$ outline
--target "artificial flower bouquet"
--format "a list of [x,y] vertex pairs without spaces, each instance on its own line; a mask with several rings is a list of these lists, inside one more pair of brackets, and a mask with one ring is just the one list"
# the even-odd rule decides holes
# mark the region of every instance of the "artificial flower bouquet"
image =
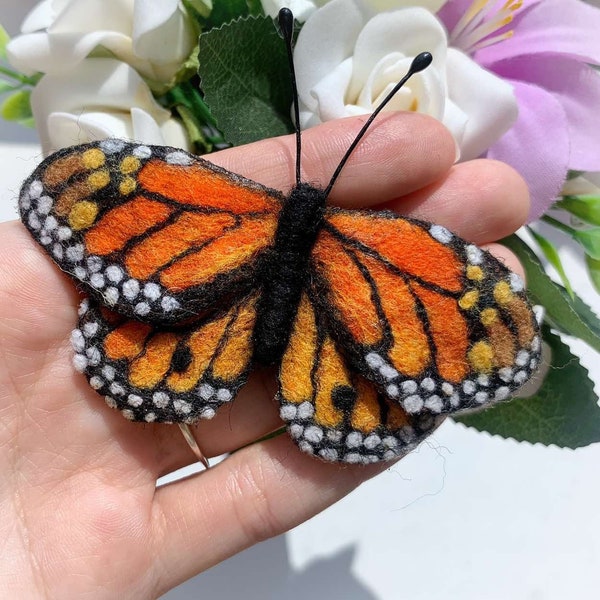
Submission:
[[[423,112],[443,122],[455,139],[459,161],[485,157],[507,162],[526,180],[533,200],[525,236],[512,235],[502,242],[518,255],[526,271],[530,299],[541,308],[546,374],[526,396],[459,419],[472,427],[515,439],[574,448],[600,441],[600,410],[591,380],[561,337],[569,334],[600,352],[600,321],[572,288],[555,247],[535,223],[540,220],[577,242],[593,283],[600,293],[600,123],[595,114],[600,102],[600,10],[580,0],[318,0],[180,0],[106,0],[42,0],[23,22],[22,34],[11,40],[0,30],[2,117],[38,128],[44,153],[87,141],[113,137],[178,147],[199,154],[293,132],[287,56],[272,19],[284,4],[292,8],[296,18],[295,60],[300,106],[300,124],[304,129],[340,117],[371,113],[406,72],[414,56],[426,50],[434,54],[433,66],[415,76],[385,109]],[[545,270],[550,264],[562,283],[552,280]]]

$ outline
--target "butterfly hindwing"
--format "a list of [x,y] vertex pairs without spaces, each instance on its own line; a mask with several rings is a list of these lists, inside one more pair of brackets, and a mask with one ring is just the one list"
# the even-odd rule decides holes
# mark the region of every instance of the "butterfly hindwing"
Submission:
[[134,318],[152,322],[174,323],[210,306],[221,298],[247,293],[254,286],[253,274],[258,267],[263,251],[273,240],[282,198],[279,193],[224,170],[181,150],[130,143],[119,140],[105,140],[59,151],[44,161],[24,184],[19,203],[22,219],[31,233],[63,270],[82,283],[88,292],[116,311]]
[[92,388],[104,396],[109,405],[120,410],[125,417],[131,420],[151,422],[181,422],[192,423],[201,418],[212,418],[221,405],[230,402],[247,379],[252,357],[252,332],[256,316],[257,295],[253,294],[237,302],[229,309],[179,328],[158,327],[124,317],[101,306],[92,299],[85,299],[81,305],[79,327],[72,333],[72,342],[76,352],[74,363],[77,369],[85,373]]
[[335,343],[309,295],[305,292],[301,301],[287,348],[282,359],[279,378],[280,388],[278,396],[281,417],[287,423],[290,434],[301,450],[329,461],[341,461],[349,463],[366,463],[387,460],[403,455],[416,445],[438,425],[441,420],[431,415],[411,415],[379,391],[375,385],[351,370]]
[[485,405],[507,398],[533,374],[539,361],[540,341],[537,323],[525,296],[522,280],[488,253],[460,239],[441,226],[400,217],[391,213],[375,213],[330,209],[311,255],[320,308],[328,315],[332,335],[347,356],[353,369],[375,383],[383,393],[413,415],[436,415]]

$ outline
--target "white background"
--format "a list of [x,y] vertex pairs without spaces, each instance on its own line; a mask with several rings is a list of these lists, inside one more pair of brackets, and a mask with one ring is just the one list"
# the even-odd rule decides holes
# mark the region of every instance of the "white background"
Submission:
[[[430,440],[401,462],[330,509],[287,534],[251,548],[185,584],[165,596],[169,600],[204,598],[253,600],[327,598],[349,600],[565,600],[596,600],[600,595],[600,444],[574,451],[504,440],[446,422]],[[33,132],[0,121],[0,220],[14,219],[18,186],[42,158]],[[570,249],[562,249],[575,289],[599,312],[600,303]],[[2,0],[0,21],[13,34],[25,13],[35,2]],[[599,383],[598,356],[577,343],[585,364]]]

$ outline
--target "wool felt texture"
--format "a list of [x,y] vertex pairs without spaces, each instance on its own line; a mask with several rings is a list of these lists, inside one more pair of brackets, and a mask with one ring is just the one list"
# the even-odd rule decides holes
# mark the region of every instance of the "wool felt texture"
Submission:
[[325,192],[307,184],[298,184],[288,197],[176,149],[106,140],[62,150],[46,159],[23,185],[19,203],[23,223],[46,251],[89,295],[80,307],[80,321],[72,336],[75,367],[86,375],[91,386],[131,421],[192,423],[213,416],[221,405],[232,401],[255,365],[278,365],[280,415],[300,449],[328,461],[367,463],[402,456],[430,433],[447,414],[483,407],[506,399],[532,375],[539,363],[540,339],[537,322],[525,296],[522,281],[489,254],[441,227],[388,212],[352,211],[326,206]]

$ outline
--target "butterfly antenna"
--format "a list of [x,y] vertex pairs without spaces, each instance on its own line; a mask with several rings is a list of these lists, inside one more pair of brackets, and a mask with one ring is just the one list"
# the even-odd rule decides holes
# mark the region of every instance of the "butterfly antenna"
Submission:
[[406,82],[415,74],[422,71],[430,65],[433,59],[432,55],[428,52],[422,52],[414,58],[406,75],[398,82],[381,103],[369,117],[349,147],[335,170],[327,187],[324,192],[326,197],[328,196],[339,175],[350,156],[370,126],[373,121]]
[[292,11],[288,8],[283,7],[278,14],[278,19],[280,28],[285,44],[288,57],[289,67],[291,78],[293,100],[294,120],[296,140],[296,185],[300,185],[301,170],[300,172],[301,154],[301,137],[300,128],[299,105],[297,86],[293,56],[293,40],[294,18]]

